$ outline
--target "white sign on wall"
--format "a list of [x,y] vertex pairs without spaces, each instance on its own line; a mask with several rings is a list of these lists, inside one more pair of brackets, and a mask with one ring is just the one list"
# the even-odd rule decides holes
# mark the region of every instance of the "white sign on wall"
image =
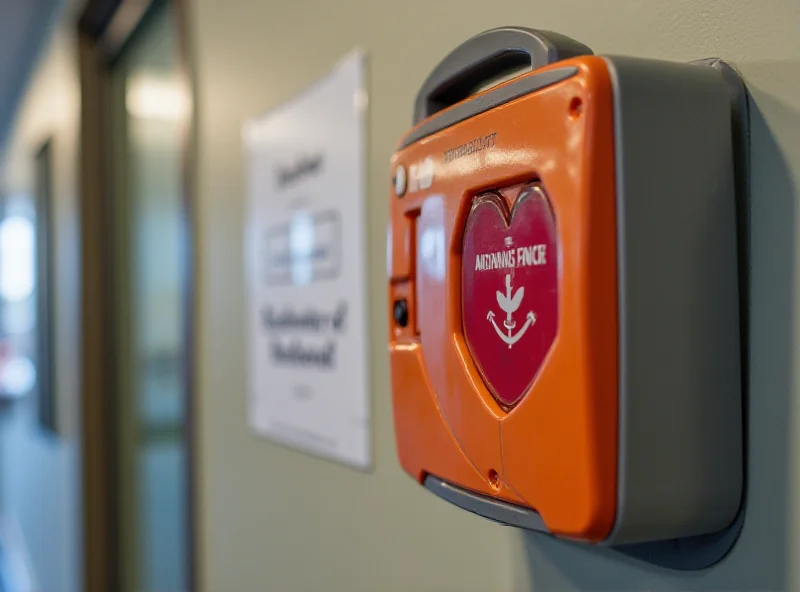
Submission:
[[248,208],[245,221],[248,292],[249,372],[249,422],[256,432],[279,442],[365,470],[371,466],[367,333],[365,213],[365,119],[366,115],[365,56],[355,52],[325,77],[297,97],[245,126],[244,140],[248,161]]

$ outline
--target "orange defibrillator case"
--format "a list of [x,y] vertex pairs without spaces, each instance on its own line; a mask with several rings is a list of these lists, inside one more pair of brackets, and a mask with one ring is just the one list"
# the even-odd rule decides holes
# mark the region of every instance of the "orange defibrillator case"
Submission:
[[[450,502],[495,521],[578,541],[618,546],[720,533],[736,521],[743,492],[742,396],[735,158],[731,74],[722,62],[687,64],[653,60],[596,56],[584,45],[557,34],[507,26],[474,37],[448,55],[424,82],[415,104],[415,126],[403,137],[392,159],[388,258],[391,380],[397,448],[401,466],[418,482]],[[514,77],[508,72],[526,64],[531,69]]]

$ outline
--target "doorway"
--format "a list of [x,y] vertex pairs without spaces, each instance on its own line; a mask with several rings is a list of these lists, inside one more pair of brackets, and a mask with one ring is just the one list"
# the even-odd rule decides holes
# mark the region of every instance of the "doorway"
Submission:
[[[84,327],[88,330],[87,356],[98,379],[87,381],[84,396],[90,400],[104,399],[101,412],[85,407],[84,421],[94,422],[84,435],[105,449],[104,457],[87,466],[85,508],[95,528],[86,530],[87,589],[127,592],[180,592],[193,589],[192,432],[191,427],[192,289],[192,230],[187,182],[192,101],[183,61],[180,6],[166,0],[143,4],[132,0],[121,3],[84,43],[84,97],[96,101],[97,110],[83,115],[96,121],[85,123],[87,149],[84,166],[86,197],[98,209],[83,232],[95,235],[88,248],[100,249],[104,255],[86,253],[92,263],[84,269],[96,293],[86,296],[100,306],[85,311]],[[92,503],[100,495],[102,504]]]

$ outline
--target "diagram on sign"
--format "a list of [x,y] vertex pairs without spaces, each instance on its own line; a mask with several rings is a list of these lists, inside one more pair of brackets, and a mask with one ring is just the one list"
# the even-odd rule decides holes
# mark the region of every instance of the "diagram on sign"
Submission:
[[519,308],[524,297],[524,287],[518,288],[512,297],[511,275],[506,273],[505,277],[506,291],[505,295],[499,291],[496,292],[497,301],[499,306],[506,314],[506,318],[503,325],[507,331],[507,335],[499,328],[494,319],[495,313],[490,310],[487,315],[487,319],[491,322],[498,336],[508,345],[509,349],[518,341],[520,340],[530,326],[534,324],[536,320],[536,314],[532,311],[528,311],[525,324],[515,334],[516,323],[513,319],[513,315]]

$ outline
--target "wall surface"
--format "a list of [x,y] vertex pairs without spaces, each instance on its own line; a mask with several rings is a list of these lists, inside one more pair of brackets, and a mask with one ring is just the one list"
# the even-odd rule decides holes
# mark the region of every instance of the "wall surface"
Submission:
[[15,208],[30,216],[35,187],[34,156],[44,142],[52,138],[53,236],[55,306],[54,319],[57,407],[60,438],[44,432],[38,423],[36,397],[29,397],[0,419],[0,513],[4,522],[18,528],[27,546],[38,589],[45,591],[72,592],[80,589],[80,527],[81,521],[78,395],[79,383],[79,253],[77,207],[77,140],[80,100],[76,49],[70,19],[62,14],[43,51],[20,105],[0,173],[0,189],[12,198],[9,213]]
[[[800,7],[795,0],[673,0],[630,0],[533,3],[526,0],[407,0],[401,3],[371,0],[268,2],[194,0],[190,5],[195,68],[198,77],[199,171],[199,390],[200,515],[203,540],[200,562],[205,590],[272,591],[348,590],[383,591],[778,590],[799,587],[800,517],[793,502],[800,497],[798,400],[800,383],[795,367],[799,325],[796,311],[800,281],[797,238],[800,161]],[[752,336],[748,514],[742,537],[732,554],[720,565],[703,573],[677,574],[651,568],[608,554],[514,531],[461,512],[425,493],[400,471],[395,455],[390,405],[385,310],[385,242],[389,158],[399,137],[409,126],[414,92],[439,59],[457,44],[479,31],[506,23],[555,30],[579,39],[601,54],[626,54],[683,61],[719,55],[734,63],[744,75],[752,96]],[[276,446],[252,436],[247,427],[242,245],[244,198],[241,127],[248,118],[281,103],[314,81],[355,45],[369,52],[369,181],[368,186],[370,322],[375,472],[365,475]]]

